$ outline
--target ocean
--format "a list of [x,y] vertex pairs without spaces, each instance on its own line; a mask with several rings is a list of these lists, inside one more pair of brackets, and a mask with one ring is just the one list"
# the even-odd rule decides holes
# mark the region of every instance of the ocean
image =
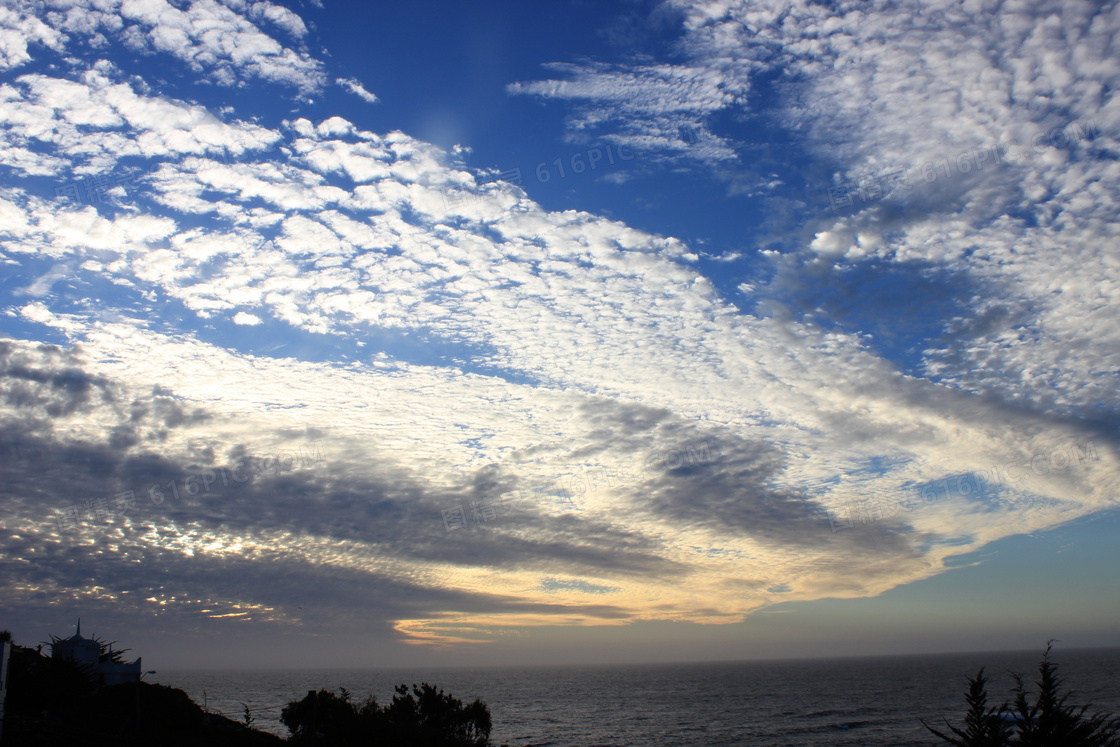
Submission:
[[[1012,671],[1026,674],[1033,688],[1041,651],[712,663],[605,666],[494,667],[472,669],[298,670],[163,670],[148,679],[185,690],[199,705],[241,721],[243,701],[249,705],[256,728],[287,737],[279,718],[282,706],[314,689],[344,687],[359,701],[372,693],[382,705],[390,701],[396,684],[428,681],[467,703],[479,697],[489,705],[493,719],[492,744],[514,747],[598,747],[754,745],[895,747],[943,744],[924,729],[918,719],[943,727],[945,718],[959,726],[965,711],[966,678],[983,666],[989,677],[989,706],[1011,699]],[[1051,654],[1067,687],[1075,692],[1069,703],[1092,703],[1089,713],[1101,710],[1120,714],[1120,649],[1058,650]]]

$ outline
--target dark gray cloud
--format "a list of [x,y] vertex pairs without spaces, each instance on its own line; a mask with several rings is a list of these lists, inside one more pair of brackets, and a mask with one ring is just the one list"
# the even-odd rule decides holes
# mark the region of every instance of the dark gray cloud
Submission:
[[86,373],[78,367],[73,353],[53,345],[38,345],[33,349],[37,356],[29,355],[9,341],[0,339],[0,376],[3,380],[2,396],[5,405],[23,410],[35,410],[50,418],[72,415],[89,409],[98,401],[110,403],[116,399],[109,383],[103,377]]
[[[85,601],[90,614],[115,619],[114,607],[148,598],[201,624],[210,608],[223,615],[248,607],[250,618],[281,625],[303,618],[292,610],[314,608],[344,627],[361,618],[386,632],[394,619],[429,616],[450,609],[466,613],[572,613],[579,610],[605,618],[624,618],[627,612],[609,605],[552,605],[410,581],[393,572],[348,566],[327,569],[283,547],[246,554],[212,554],[204,548],[213,536],[284,536],[363,547],[406,564],[444,563],[531,571],[668,577],[688,572],[684,566],[661,556],[661,543],[618,525],[579,515],[519,514],[479,532],[447,533],[440,517],[440,507],[518,489],[517,478],[496,465],[473,472],[455,486],[434,485],[368,444],[333,443],[317,430],[278,433],[292,448],[261,454],[246,443],[219,450],[199,438],[216,418],[160,387],[118,408],[121,387],[83,370],[80,356],[46,346],[17,353],[9,344],[0,381],[6,392],[19,387],[29,405],[9,412],[0,440],[0,502],[6,522],[23,525],[22,534],[6,529],[4,568],[8,598],[46,615],[50,590],[105,590],[106,598]],[[60,404],[58,414],[95,410],[103,420],[102,438],[66,438],[44,427],[34,411]],[[610,429],[599,408],[588,409],[602,436],[645,432],[665,418],[665,413],[642,408],[619,407],[619,429]],[[185,453],[165,448],[186,434],[192,446]],[[579,449],[569,459],[584,458],[596,450]],[[66,361],[56,374],[47,364]],[[118,393],[93,398],[91,392]]]

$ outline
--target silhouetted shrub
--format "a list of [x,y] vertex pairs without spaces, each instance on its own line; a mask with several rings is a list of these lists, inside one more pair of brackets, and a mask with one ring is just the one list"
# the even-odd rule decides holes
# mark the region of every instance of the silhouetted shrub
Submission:
[[340,695],[325,690],[310,691],[304,699],[292,702],[282,710],[281,719],[291,733],[290,741],[298,744],[321,745],[331,747],[361,744],[410,747],[484,747],[488,744],[492,724],[488,707],[479,699],[466,706],[462,701],[424,682],[419,688],[414,684],[411,691],[406,685],[399,685],[391,703],[381,708],[372,696],[358,707],[343,688]]
[[290,741],[301,744],[325,745],[330,747],[357,744],[361,734],[359,709],[355,708],[347,692],[343,689],[341,696],[327,690],[311,691],[300,701],[293,701],[283,708],[280,720],[288,727],[291,734]]
[[420,747],[480,747],[488,744],[492,724],[488,707],[478,699],[466,706],[458,699],[426,683],[417,688],[414,683],[411,694],[404,684],[397,686],[393,701],[381,711],[385,735],[393,743],[413,745]]

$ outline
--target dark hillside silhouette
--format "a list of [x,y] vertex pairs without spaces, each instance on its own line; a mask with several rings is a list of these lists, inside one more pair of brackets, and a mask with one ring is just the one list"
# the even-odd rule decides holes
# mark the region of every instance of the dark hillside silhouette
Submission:
[[144,682],[101,686],[91,667],[61,658],[44,656],[37,649],[12,645],[3,736],[3,747],[133,747],[192,747],[203,744],[218,747],[281,747],[285,741],[273,735],[253,730],[220,715],[206,713],[180,689]]

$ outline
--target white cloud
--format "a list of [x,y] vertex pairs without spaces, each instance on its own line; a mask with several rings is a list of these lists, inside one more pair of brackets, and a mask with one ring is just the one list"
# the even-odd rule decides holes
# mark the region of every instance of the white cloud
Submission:
[[[548,212],[510,184],[482,184],[436,147],[399,132],[372,134],[339,117],[295,120],[274,130],[144,94],[101,67],[74,81],[28,74],[4,85],[3,135],[16,148],[33,145],[91,175],[129,156],[167,159],[143,182],[151,201],[128,191],[113,204],[76,205],[25,191],[28,165],[0,198],[3,259],[27,270],[36,298],[7,311],[71,341],[64,349],[3,340],[4,430],[129,464],[160,460],[160,481],[227,468],[243,453],[275,453],[310,435],[329,437],[331,462],[292,479],[204,494],[111,525],[123,538],[103,552],[165,552],[187,571],[218,564],[226,611],[263,610],[271,624],[297,624],[258,584],[221,564],[233,557],[359,581],[352,588],[407,589],[428,601],[387,611],[387,621],[413,640],[438,641],[516,626],[666,620],[727,622],[781,599],[871,595],[943,570],[946,559],[1012,534],[1041,530],[1116,504],[1120,467],[1112,443],[1062,408],[1107,397],[1116,353],[1111,255],[1111,166],[1074,160],[1064,168],[1043,158],[1015,167],[1027,186],[1065,189],[1066,201],[1035,198],[1036,223],[985,209],[979,195],[1022,199],[1003,182],[951,181],[965,201],[927,195],[932,212],[906,221],[868,209],[816,221],[805,247],[775,260],[779,285],[832,261],[918,262],[965,269],[990,283],[971,306],[992,316],[1034,303],[1038,317],[1021,328],[968,329],[926,362],[954,386],[901,373],[859,336],[777,316],[746,315],[719,296],[684,243],[581,211]],[[567,68],[575,80],[523,85],[521,91],[585,102],[577,126],[621,126],[616,138],[664,138],[682,122],[742,103],[751,73],[732,52],[754,49],[755,64],[792,59],[822,91],[819,108],[803,111],[813,127],[832,114],[854,133],[884,112],[900,114],[907,100],[873,75],[831,71],[830,56],[896,33],[892,16],[824,18],[825,9],[798,5],[780,28],[765,7],[710,6],[688,17],[689,65]],[[198,31],[206,14],[243,29],[214,4],[195,3],[164,18],[161,3],[116,4],[137,45],[195,44],[208,76],[227,69]],[[927,136],[890,121],[837,158],[854,171],[867,159],[930,151],[934,139],[953,132],[971,145],[953,114],[931,120]],[[542,503],[493,517],[480,535],[445,531],[442,510],[559,484],[579,494],[574,507]],[[249,354],[199,339],[230,325],[262,325],[290,324],[292,347]],[[990,486],[984,496],[896,508],[937,479],[983,473]],[[88,546],[55,533],[35,502],[20,500],[17,526],[53,548]],[[853,506],[893,513],[867,525],[832,533],[825,513]],[[302,360],[295,351],[310,334],[338,347],[357,362]],[[578,585],[542,590],[542,568],[549,577],[615,589],[604,606],[588,605]],[[713,455],[685,470],[649,470],[650,458],[698,451],[702,443]],[[1089,443],[1095,458],[1045,473],[1031,465]],[[152,599],[182,612],[193,575],[185,571]],[[404,338],[430,355],[420,364],[369,343]],[[107,282],[127,290],[128,309],[84,290]],[[854,82],[869,84],[865,111],[841,101]],[[1041,75],[1063,80],[1053,61],[1021,87],[1037,98]],[[56,266],[73,273],[75,292],[57,296]],[[453,591],[474,605],[452,615],[442,595]],[[298,34],[291,17],[261,16]],[[350,595],[324,600],[340,616]],[[1004,401],[971,393],[986,389],[1011,394]],[[941,74],[966,75],[945,57]],[[1029,507],[1007,510],[1010,499],[1030,499]],[[973,95],[973,120],[988,106]]]
[[30,61],[31,56],[28,50],[28,44],[40,44],[55,49],[61,48],[62,35],[56,30],[28,12],[28,8],[23,4],[0,6],[0,70],[8,70],[22,65]]
[[334,83],[343,87],[360,98],[367,103],[373,104],[378,102],[378,97],[364,88],[364,87],[357,79],[351,78],[345,79],[339,77]]
[[[202,107],[138,94],[129,84],[114,82],[111,72],[95,68],[85,73],[80,81],[70,81],[37,74],[26,75],[0,87],[4,106],[0,118],[0,141],[5,147],[7,164],[32,175],[63,174],[68,163],[76,174],[110,176],[120,159],[180,159],[185,156],[224,153],[237,157],[249,150],[269,149],[279,140],[279,134],[255,124],[243,122],[224,123]],[[25,155],[29,146],[53,146],[53,152],[33,158]],[[126,176],[123,169],[112,178]],[[135,180],[130,181],[133,187],[142,186]]]
[[[1120,287],[1104,247],[1115,243],[1120,175],[1116,162],[1120,108],[1100,92],[1114,89],[1120,65],[1108,49],[1120,26],[1117,5],[1036,1],[996,6],[931,7],[920,3],[702,2],[673,2],[684,18],[683,63],[673,66],[554,65],[572,79],[514,84],[510,91],[570,100],[575,110],[569,128],[645,145],[679,125],[681,115],[699,118],[714,110],[749,111],[754,77],[781,71],[786,78],[779,109],[767,113],[771,121],[784,126],[804,153],[836,168],[835,180],[797,197],[822,209],[804,219],[809,238],[802,246],[787,236],[774,237],[806,265],[791,265],[765,293],[781,295],[784,283],[804,284],[821,256],[833,262],[888,262],[917,269],[930,265],[948,275],[968,279],[978,289],[959,318],[946,320],[946,339],[932,344],[925,360],[925,375],[975,391],[1094,417],[1120,356],[1120,328],[1111,312],[1120,302]],[[828,187],[855,192],[887,173],[908,174],[908,189],[883,188],[887,199],[853,198],[850,216],[830,215]],[[732,190],[756,194],[765,180],[756,175],[748,188],[732,180]],[[1090,319],[1087,329],[1074,329],[1069,319]]]
[[39,43],[57,50],[64,48],[69,34],[86,40],[94,47],[105,46],[106,34],[137,51],[147,53],[162,53],[174,56],[219,85],[232,85],[256,78],[294,87],[304,94],[320,90],[327,82],[323,64],[303,50],[291,49],[262,31],[250,18],[273,25],[297,40],[306,34],[306,27],[298,16],[286,8],[261,0],[247,4],[248,17],[229,5],[212,0],[198,0],[176,5],[160,0],[103,0],[89,5],[52,0],[47,2],[21,2],[17,7],[4,9],[0,16],[0,70],[25,64],[30,58],[26,42]]
[[580,65],[553,63],[546,67],[571,75],[572,79],[509,84],[510,94],[525,94],[576,101],[578,114],[568,124],[576,132],[601,130],[612,126],[620,128],[603,136],[612,142],[633,148],[641,154],[689,151],[690,156],[707,162],[717,162],[736,158],[735,152],[725,139],[712,135],[704,125],[705,118],[711,113],[743,101],[749,89],[749,81],[727,76],[721,71],[706,68],[668,65],[638,65],[628,68],[618,68],[599,63]]

